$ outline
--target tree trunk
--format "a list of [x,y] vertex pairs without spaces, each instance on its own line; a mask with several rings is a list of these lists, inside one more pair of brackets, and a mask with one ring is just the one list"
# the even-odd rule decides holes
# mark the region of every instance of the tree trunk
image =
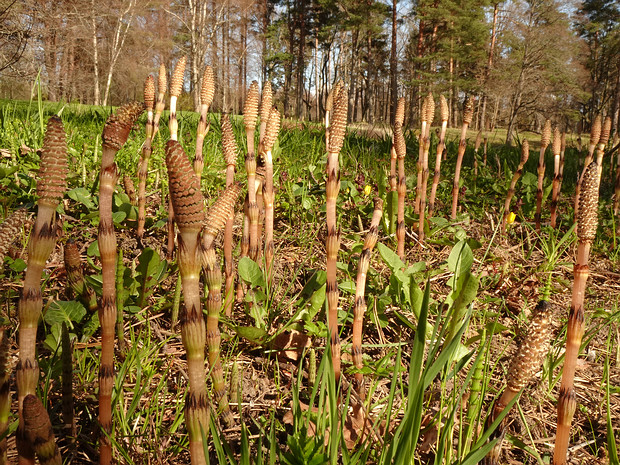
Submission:
[[299,0],[298,22],[299,24],[299,42],[297,62],[296,97],[296,109],[297,117],[303,119],[304,115],[303,106],[304,80],[305,62],[305,43],[306,39],[305,4],[305,0]]
[[398,97],[397,72],[397,0],[392,0],[392,20],[390,66],[390,93],[391,91],[390,100],[391,104],[390,111],[390,122],[393,126],[395,120],[395,116]]
[[99,105],[100,103],[99,66],[98,49],[98,39],[97,32],[96,13],[95,0],[91,0],[91,27],[93,50],[94,86],[94,105]]
[[480,127],[483,131],[487,129],[486,122],[486,108],[488,96],[487,95],[487,88],[493,63],[493,59],[496,40],[497,18],[498,20],[499,3],[495,3],[494,8],[492,28],[491,40],[488,60],[485,75],[482,99],[481,106]]

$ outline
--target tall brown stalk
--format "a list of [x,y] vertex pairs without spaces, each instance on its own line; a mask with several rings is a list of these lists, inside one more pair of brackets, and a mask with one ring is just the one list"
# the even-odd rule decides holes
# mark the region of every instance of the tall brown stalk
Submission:
[[592,124],[587,155],[586,156],[583,169],[576,186],[574,206],[574,218],[577,219],[578,215],[578,205],[581,188],[581,180],[583,177],[588,166],[592,160],[601,135],[602,125],[602,118],[598,114]]
[[[173,72],[170,84],[170,103],[169,124],[170,140],[178,140],[178,122],[176,114],[176,106],[178,98],[181,93],[183,85],[186,62],[186,57],[184,56],[178,60]],[[174,249],[174,235],[175,229],[174,214],[171,197],[169,198],[168,207],[168,221],[167,252],[168,258],[172,258]]]
[[343,86],[342,81],[337,81],[333,86],[327,97],[325,107],[325,135],[326,149],[329,145],[330,136],[331,128],[331,118],[334,108],[335,97],[339,92],[342,86]]
[[405,226],[404,219],[406,188],[406,179],[404,165],[404,161],[406,154],[406,145],[401,124],[395,124],[394,129],[394,146],[398,159],[398,187],[397,185],[398,198],[397,221],[396,226],[397,248],[397,254],[403,261],[405,256]]
[[258,254],[258,232],[259,210],[256,197],[257,185],[256,176],[257,160],[255,150],[255,130],[258,117],[259,103],[259,98],[258,83],[253,81],[248,91],[244,108],[244,121],[246,132],[247,148],[247,152],[245,160],[246,171],[248,180],[248,191],[247,208],[249,224],[249,244],[248,255],[253,260],[257,260]]
[[[546,300],[541,300],[533,313],[530,324],[526,334],[511,361],[507,374],[506,387],[500,398],[495,403],[485,423],[488,428],[507,407],[510,402],[528,385],[533,377],[540,369],[543,360],[548,351],[553,329],[551,324],[552,308]],[[482,462],[485,465],[499,465],[502,443],[509,421],[506,415],[489,439],[500,438]]]
[[502,232],[506,233],[506,228],[508,217],[510,214],[510,206],[513,195],[514,197],[516,183],[521,176],[523,171],[523,168],[529,157],[529,144],[527,140],[524,140],[522,144],[521,151],[521,158],[517,169],[513,175],[504,206],[504,212],[502,222]]
[[93,312],[98,308],[95,292],[89,287],[84,279],[82,262],[78,248],[74,240],[69,239],[65,245],[64,250],[64,260],[67,279],[67,283],[77,298],[84,304],[86,308]]
[[423,169],[424,147],[424,138],[430,125],[428,121],[428,111],[429,100],[427,95],[423,100],[420,112],[421,124],[421,131],[418,139],[419,145],[419,151],[417,163],[417,181],[416,185],[415,212],[418,215],[420,211],[420,206],[422,183]]
[[206,327],[203,315],[200,297],[200,278],[201,260],[199,246],[199,235],[205,222],[204,201],[200,188],[200,182],[180,144],[171,139],[166,146],[166,159],[172,203],[175,213],[175,220],[178,226],[178,261],[183,291],[184,304],[181,310],[180,321],[182,342],[185,349],[188,367],[189,387],[185,407],[185,418],[189,437],[191,461],[193,465],[206,463],[202,438],[209,430],[209,414],[207,398],[205,363]]
[[35,394],[39,376],[39,368],[36,356],[36,334],[42,307],[41,276],[47,260],[55,246],[58,233],[56,217],[56,209],[63,197],[66,189],[66,178],[68,171],[66,138],[63,124],[59,117],[53,116],[48,122],[42,149],[37,187],[38,205],[37,216],[28,246],[28,265],[25,273],[23,287],[19,302],[19,358],[16,370],[18,397],[19,427],[17,434],[17,445],[20,464],[34,464],[34,449],[24,436],[24,419],[22,413],[24,399],[31,394]]
[[[232,311],[234,300],[234,281],[233,258],[232,254],[233,250],[233,237],[234,215],[230,215],[226,222],[224,236],[224,258],[225,280],[225,294],[223,306],[224,310],[224,314],[228,317],[232,316]],[[229,114],[222,114],[222,141],[223,153],[226,164],[226,186],[229,187],[234,181],[238,151],[238,148],[233,131]]]
[[538,167],[537,193],[537,197],[535,219],[535,227],[537,232],[540,232],[541,228],[541,219],[543,195],[543,186],[545,171],[545,159],[544,159],[546,150],[550,142],[551,136],[551,124],[550,120],[546,120],[542,133]]
[[554,130],[553,137],[552,149],[554,157],[554,174],[552,195],[551,208],[550,206],[551,218],[550,223],[552,228],[556,228],[557,214],[557,209],[560,184],[560,165],[562,142],[561,143],[562,137],[559,129],[557,126]]
[[474,148],[474,158],[473,162],[474,168],[474,176],[476,179],[478,172],[478,152],[482,143],[482,131],[478,131],[475,141]]
[[565,159],[566,139],[566,132],[562,132],[561,137],[560,159],[559,178],[559,184],[558,191],[561,192],[562,185],[563,181],[563,176]]
[[273,160],[272,151],[280,129],[281,121],[281,117],[279,112],[276,108],[272,108],[270,114],[264,137],[261,146],[261,151],[264,155],[265,161],[265,180],[263,196],[265,204],[265,249],[264,253],[265,259],[267,281],[271,284],[273,280],[273,270],[274,248],[273,236],[274,220],[274,199],[273,172]]
[[262,91],[260,107],[260,120],[259,141],[259,145],[263,143],[263,140],[265,136],[267,127],[269,121],[273,103],[273,93],[271,84],[268,80],[264,84]]
[[341,368],[340,346],[338,326],[338,304],[339,292],[337,282],[337,257],[340,246],[341,233],[337,226],[337,218],[336,207],[340,184],[339,156],[346,132],[348,105],[348,97],[345,87],[340,87],[338,93],[334,97],[334,109],[333,118],[331,122],[330,137],[328,146],[326,192],[326,224],[327,228],[326,247],[326,297],[328,304],[328,324],[329,340],[331,347],[331,354],[334,372],[337,382],[340,378]]
[[443,152],[445,145],[445,137],[449,116],[449,109],[447,101],[442,94],[440,97],[440,115],[442,123],[439,140],[437,147],[433,183],[429,203],[429,216],[434,212],[435,206],[436,191],[440,180],[440,170]]
[[116,238],[112,216],[113,194],[118,181],[118,169],[114,161],[115,155],[125,143],[134,124],[143,111],[143,104],[134,102],[121,107],[107,119],[102,135],[102,160],[99,187],[100,218],[98,240],[102,269],[102,296],[98,312],[101,328],[101,355],[99,373],[99,422],[102,430],[100,440],[100,464],[110,464],[112,460],[111,436],[112,432],[112,418],[111,401],[114,382],[114,360],[115,326],[117,319],[116,294],[116,275],[117,259]]
[[148,173],[148,165],[152,151],[152,140],[154,132],[154,118],[153,113],[154,109],[155,91],[154,81],[153,77],[149,75],[146,80],[144,86],[144,102],[147,113],[147,120],[145,126],[146,137],[142,149],[142,153],[138,173],[139,182],[138,193],[138,221],[137,234],[139,239],[143,238],[146,213],[146,184]]
[[4,327],[0,333],[1,340],[0,341],[0,435],[3,439],[0,440],[0,465],[4,465],[8,463],[7,456],[7,437],[11,403],[10,382],[11,370],[9,364],[9,356],[10,342],[8,333]]
[[154,138],[157,133],[159,129],[159,122],[164,109],[165,109],[165,99],[164,99],[168,84],[167,81],[167,77],[165,65],[162,63],[160,65],[158,77],[158,94],[153,122],[153,131],[152,138]]
[[596,152],[597,158],[597,163],[599,167],[599,179],[601,175],[602,165],[602,160],[605,152],[605,148],[610,138],[612,122],[611,117],[607,116],[604,121],[602,126],[601,133],[597,146]]
[[435,103],[431,92],[426,97],[427,102],[426,109],[426,114],[425,118],[427,122],[426,131],[421,141],[423,145],[422,172],[420,195],[420,204],[418,228],[418,239],[421,244],[424,240],[424,229],[427,191],[427,187],[429,175],[428,160],[430,145],[430,129],[434,118],[435,110]]
[[[352,357],[355,367],[359,370],[363,369],[362,348],[362,333],[364,317],[366,311],[365,292],[366,279],[371,257],[372,251],[378,239],[378,231],[379,225],[383,212],[383,200],[378,197],[374,199],[374,210],[370,226],[365,238],[364,245],[360,256],[357,275],[354,308],[354,316],[352,334]],[[359,371],[355,373],[354,387],[362,399],[364,398],[363,373]]]
[[200,117],[197,129],[195,156],[193,165],[195,173],[200,177],[204,168],[204,163],[203,150],[204,140],[209,129],[208,118],[208,111],[213,101],[215,89],[214,76],[213,70],[211,66],[206,66],[203,75],[200,96]]
[[[395,135],[393,132],[392,143],[390,153],[390,178],[389,176],[390,190],[393,191],[397,191],[398,180],[397,169],[397,163],[398,157],[396,152],[395,143]],[[395,120],[394,125],[400,125],[402,129],[402,126],[404,121],[405,105],[405,99],[406,98],[402,97],[398,99],[395,116]]]
[[200,250],[202,266],[205,273],[205,283],[208,289],[208,294],[205,304],[207,314],[206,331],[206,340],[211,377],[213,382],[214,394],[218,407],[218,411],[228,428],[235,424],[229,405],[220,357],[220,350],[221,338],[219,328],[219,318],[221,307],[221,295],[222,275],[219,261],[216,255],[214,242],[218,233],[224,226],[233,213],[235,203],[241,191],[241,184],[233,183],[225,190],[209,211],[206,218],[201,241]]
[[574,378],[581,341],[584,333],[585,312],[584,307],[584,299],[589,271],[588,264],[591,244],[595,237],[598,221],[598,207],[600,175],[598,162],[593,162],[588,165],[582,179],[581,190],[578,202],[577,231],[578,242],[577,255],[574,270],[574,278],[571,307],[567,324],[566,343],[566,349],[558,402],[558,412],[556,438],[553,464],[558,465],[567,464],[567,451],[570,438],[570,429],[577,403],[574,385]]
[[473,118],[473,113],[474,109],[473,100],[471,97],[467,97],[464,103],[463,114],[463,120],[459,145],[458,149],[452,193],[452,200],[451,219],[455,221],[457,213],[459,196],[459,189],[460,173],[466,146],[466,142],[467,130]]

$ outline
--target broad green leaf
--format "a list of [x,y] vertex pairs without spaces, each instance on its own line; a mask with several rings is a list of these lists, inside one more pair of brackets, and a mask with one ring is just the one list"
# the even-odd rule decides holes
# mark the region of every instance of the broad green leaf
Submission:
[[397,271],[401,271],[406,268],[405,264],[402,261],[394,251],[379,241],[377,244],[377,248],[382,258],[392,271],[393,272]]
[[239,261],[238,268],[238,272],[240,277],[248,284],[253,287],[265,287],[265,279],[263,273],[258,264],[248,257],[244,257]]
[[256,327],[242,326],[233,326],[234,331],[241,337],[255,344],[259,345],[263,345],[268,335],[265,329],[260,328]]
[[464,271],[470,269],[473,263],[473,254],[469,246],[465,240],[460,240],[453,248],[448,258],[447,264],[450,271],[458,275]]
[[156,285],[165,277],[167,269],[167,262],[161,259],[158,253],[154,250],[150,248],[145,248],[138,258],[138,264],[136,268],[137,274],[136,279],[139,284],[139,296],[138,303],[143,308],[148,298],[152,293]]
[[45,323],[51,326],[56,325],[62,325],[62,323],[66,323],[71,328],[73,328],[75,323],[81,322],[87,312],[86,308],[79,302],[75,301],[52,301],[49,305],[43,316]]
[[19,166],[13,166],[9,167],[5,166],[0,166],[0,179],[6,178],[16,172],[19,168]]
[[356,282],[351,280],[346,280],[348,281],[341,282],[338,286],[338,288],[342,291],[347,293],[354,294],[356,291]]
[[97,208],[93,200],[91,192],[83,187],[78,187],[68,191],[67,194],[69,198],[85,206],[89,210],[93,210]]

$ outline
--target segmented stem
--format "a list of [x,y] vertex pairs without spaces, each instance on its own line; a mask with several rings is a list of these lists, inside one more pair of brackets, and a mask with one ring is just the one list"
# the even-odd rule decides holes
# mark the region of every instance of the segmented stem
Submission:
[[592,124],[587,155],[584,161],[584,165],[576,186],[574,206],[574,218],[577,219],[578,215],[579,199],[581,188],[582,180],[585,174],[585,172],[592,160],[601,136],[602,126],[602,118],[598,114]]
[[513,195],[514,197],[516,183],[521,176],[523,171],[523,168],[529,157],[529,144],[527,140],[524,140],[522,144],[521,151],[521,158],[517,169],[513,175],[509,189],[507,195],[504,207],[504,213],[502,221],[502,232],[506,233],[506,228],[508,217],[510,213],[510,206]]
[[4,438],[0,440],[0,465],[4,465],[8,463],[7,456],[7,437],[6,437],[10,413],[11,400],[10,389],[10,379],[11,371],[9,365],[9,356],[10,342],[8,332],[3,328],[0,334],[1,339],[0,342],[0,436]]
[[[230,215],[225,225],[224,240],[224,258],[225,280],[225,294],[223,306],[225,315],[229,318],[232,314],[232,310],[234,301],[234,277],[233,258],[232,254],[233,250],[233,235],[234,215]],[[224,158],[226,163],[226,187],[230,186],[234,181],[238,148],[235,139],[229,115],[223,113],[222,118],[222,142]]]
[[99,421],[102,432],[100,439],[100,464],[110,464],[112,460],[111,436],[112,432],[112,418],[111,401],[114,382],[114,355],[115,329],[117,317],[116,296],[116,267],[117,263],[116,242],[112,212],[113,194],[118,181],[118,170],[114,160],[115,155],[125,143],[135,122],[143,111],[143,105],[136,102],[120,107],[117,112],[109,117],[104,128],[102,136],[103,143],[102,162],[99,185],[99,195],[100,217],[98,241],[102,267],[102,296],[98,311],[101,328],[101,353],[99,373]]
[[22,415],[23,400],[30,394],[35,394],[39,376],[39,369],[36,357],[36,334],[42,307],[42,297],[40,284],[42,273],[48,258],[56,245],[57,232],[56,209],[63,197],[66,189],[66,177],[68,170],[66,137],[61,119],[53,115],[48,122],[43,144],[37,188],[38,200],[38,212],[28,246],[28,266],[25,273],[23,287],[19,302],[19,358],[16,370],[20,426],[17,435],[17,445],[20,464],[34,464],[34,452],[31,445],[24,436],[24,419]]
[[[147,120],[145,126],[145,140],[142,149],[142,153],[138,173],[138,179],[139,183],[138,190],[138,221],[137,234],[140,239],[142,239],[144,232],[146,213],[146,184],[148,172],[148,166],[152,150],[152,140],[154,133],[154,119],[153,110],[155,94],[154,78],[150,74],[144,84],[144,101],[147,113]],[[163,107],[159,111],[160,103],[158,100],[158,110],[160,116]],[[163,103],[163,93],[160,93],[161,99]]]
[[180,321],[181,338],[185,349],[188,366],[189,386],[185,407],[185,419],[189,436],[191,461],[193,465],[206,465],[202,437],[209,429],[209,415],[206,386],[206,378],[204,354],[206,342],[206,327],[202,311],[200,297],[200,278],[201,262],[199,254],[199,235],[204,223],[204,201],[200,188],[200,181],[193,170],[183,149],[177,141],[169,140],[166,146],[166,161],[170,185],[170,194],[175,214],[175,219],[179,229],[178,238],[178,261],[183,291],[184,304],[181,310]]
[[[366,279],[371,257],[372,251],[378,239],[378,231],[379,225],[383,212],[383,201],[379,198],[374,198],[374,210],[370,226],[365,238],[364,245],[359,260],[354,307],[354,315],[352,335],[352,356],[355,367],[359,370],[363,368],[362,351],[362,333],[364,316],[366,311],[365,292]],[[354,388],[363,400],[364,397],[363,374],[358,370],[355,374]]]
[[73,373],[73,347],[66,323],[63,323],[62,334],[62,415],[66,439],[71,445],[75,444],[76,435],[77,431],[74,416],[73,391],[72,379]]
[[272,151],[280,129],[281,119],[279,111],[272,107],[264,138],[261,144],[261,150],[264,154],[265,160],[265,179],[263,195],[265,206],[265,249],[264,249],[266,268],[266,275],[269,283],[273,282],[273,270],[274,248],[273,234],[274,222],[274,202],[273,169],[273,162]]
[[440,170],[443,152],[445,145],[445,137],[449,115],[449,110],[447,101],[442,94],[440,97],[440,111],[442,124],[439,141],[437,147],[433,182],[429,202],[429,215],[432,215],[435,209],[435,204],[436,192],[440,178]]
[[259,140],[259,144],[262,144],[265,136],[267,127],[272,109],[273,99],[273,93],[271,83],[268,81],[266,81],[263,86],[260,107],[260,121]]
[[74,240],[69,239],[65,245],[64,250],[64,260],[67,277],[67,283],[74,293],[81,301],[89,311],[94,312],[98,306],[95,293],[92,288],[88,285],[84,279],[83,271],[83,267],[79,251],[77,245]]
[[245,164],[248,181],[248,204],[247,211],[249,218],[249,248],[248,253],[250,258],[256,261],[259,253],[258,238],[259,207],[257,203],[256,195],[257,189],[256,174],[257,162],[256,158],[254,137],[256,124],[258,116],[259,98],[258,83],[253,81],[248,91],[244,108],[244,122],[246,130],[247,150]]
[[159,129],[159,123],[162,113],[165,108],[165,96],[167,88],[167,77],[165,65],[162,63],[160,65],[158,77],[158,95],[156,104],[155,109],[155,114],[153,120],[153,132],[151,138],[152,140],[157,133]]
[[339,292],[337,282],[337,257],[340,246],[341,233],[337,226],[337,218],[336,207],[340,184],[339,156],[346,132],[348,101],[346,89],[339,88],[338,94],[334,96],[334,112],[331,124],[330,135],[328,147],[326,191],[326,224],[327,228],[326,249],[327,260],[326,265],[326,296],[328,304],[328,327],[332,361],[336,381],[340,379],[341,367],[340,344],[338,326],[338,302]]
[[598,163],[592,161],[583,176],[578,208],[577,225],[578,248],[574,271],[574,280],[571,307],[567,327],[565,356],[558,402],[558,413],[554,461],[555,465],[565,464],[567,460],[567,451],[570,438],[570,429],[577,403],[574,385],[574,378],[581,341],[585,330],[584,325],[585,320],[584,299],[589,272],[588,263],[591,244],[595,237],[598,223],[598,206],[600,173]]
[[421,141],[423,145],[422,156],[422,168],[421,185],[419,201],[420,206],[419,209],[418,236],[418,240],[422,243],[424,239],[424,229],[427,191],[427,187],[429,175],[428,159],[430,147],[430,130],[434,116],[435,103],[431,92],[426,97],[427,102],[426,113],[427,126],[425,134]]
[[406,190],[406,178],[404,165],[404,161],[406,154],[406,144],[401,125],[396,124],[394,128],[394,143],[398,161],[398,184],[397,188],[398,198],[397,219],[396,226],[397,248],[397,253],[401,260],[404,260],[405,254],[405,230],[404,217]]
[[560,169],[561,147],[561,143],[562,137],[558,127],[554,128],[552,148],[554,156],[554,174],[551,207],[550,205],[551,217],[550,224],[552,228],[556,228],[557,214],[557,209],[560,184]]
[[467,129],[473,118],[473,100],[469,97],[465,100],[463,114],[463,121],[459,145],[458,149],[452,193],[452,200],[451,219],[456,220],[459,197],[459,189],[460,173],[466,146],[466,141]]
[[34,394],[30,394],[23,400],[24,433],[25,439],[32,444],[39,460],[40,465],[62,465],[62,459],[57,445],[48,413],[40,400]]
[[541,228],[542,199],[543,195],[543,186],[545,171],[545,151],[550,142],[551,136],[551,124],[550,120],[546,120],[545,125],[542,132],[540,153],[539,155],[537,189],[537,197],[535,219],[535,227],[537,232],[539,232]]

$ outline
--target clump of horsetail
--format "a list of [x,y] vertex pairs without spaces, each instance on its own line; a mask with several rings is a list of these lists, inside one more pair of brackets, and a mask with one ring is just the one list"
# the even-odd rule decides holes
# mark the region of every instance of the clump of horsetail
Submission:
[[440,95],[440,115],[442,123],[440,133],[439,141],[437,147],[433,182],[429,202],[429,216],[434,212],[436,193],[440,178],[440,170],[443,152],[445,145],[445,137],[449,116],[449,109],[447,101],[443,95]]
[[158,92],[157,101],[155,107],[155,112],[153,120],[153,129],[152,138],[156,135],[159,129],[159,122],[164,109],[165,109],[165,101],[164,99],[168,84],[167,81],[167,77],[165,65],[162,63],[160,65],[158,77]]
[[32,445],[41,465],[62,465],[62,460],[59,449],[57,445],[48,413],[40,400],[33,393],[25,397],[23,404],[24,430],[25,439]]
[[255,150],[255,128],[258,117],[259,103],[259,97],[258,84],[255,80],[250,86],[244,108],[244,122],[246,131],[247,145],[247,152],[245,160],[245,164],[248,181],[248,191],[247,206],[249,225],[249,235],[248,256],[253,260],[257,260],[258,254],[258,232],[259,210],[256,197],[257,187],[256,175],[257,161]]
[[562,143],[561,144],[562,137],[559,128],[555,127],[553,135],[552,149],[554,157],[554,174],[551,206],[550,207],[551,217],[550,224],[552,228],[556,228],[557,214],[557,209],[560,184],[560,163]]
[[206,340],[211,377],[213,382],[214,394],[218,407],[218,411],[228,428],[234,426],[234,420],[229,405],[220,357],[220,350],[221,338],[219,328],[219,319],[221,307],[221,297],[222,275],[220,265],[216,255],[214,244],[217,234],[225,225],[228,219],[233,215],[235,203],[241,191],[241,186],[238,182],[228,186],[208,212],[202,233],[200,249],[202,266],[205,274],[205,283],[208,289],[208,294],[205,304],[205,309],[207,314],[206,331]]
[[[379,225],[383,212],[383,200],[379,198],[374,198],[374,210],[370,226],[366,235],[359,261],[354,306],[354,315],[352,335],[352,357],[355,367],[359,370],[363,369],[362,350],[362,333],[364,316],[366,311],[365,292],[366,279],[371,257],[372,251],[378,239],[378,231]],[[359,396],[364,399],[363,375],[360,370],[355,373],[354,387]]]
[[95,293],[92,288],[84,281],[83,266],[79,251],[77,245],[74,240],[70,239],[66,243],[64,249],[64,261],[67,278],[67,284],[77,298],[83,303],[85,307],[91,311],[95,311],[98,306]]
[[[225,281],[225,294],[223,306],[225,315],[230,317],[232,313],[234,294],[233,296],[234,281],[233,258],[233,235],[234,215],[230,215],[226,222],[224,236],[224,259]],[[222,143],[224,157],[226,165],[226,186],[229,187],[234,181],[238,151],[238,147],[234,135],[229,114],[223,114],[221,121]]]
[[600,138],[602,129],[602,120],[600,115],[597,115],[592,124],[588,149],[584,163],[583,169],[577,183],[575,193],[574,216],[575,220],[578,217],[579,197],[581,189],[581,180],[583,179],[586,170],[592,160]]
[[262,91],[260,107],[260,122],[259,139],[259,143],[262,144],[265,136],[268,123],[270,118],[270,114],[272,109],[273,99],[273,94],[272,87],[270,81],[265,81]]
[[[170,101],[169,124],[170,140],[178,140],[178,122],[176,114],[176,106],[178,98],[182,91],[184,75],[186,63],[186,58],[184,55],[177,63],[173,72],[170,84]],[[172,258],[174,247],[174,213],[171,199],[169,199],[168,206],[168,218],[167,227],[168,231],[167,240],[167,253],[169,258]]]
[[0,438],[0,465],[9,463],[7,459],[7,431],[10,413],[11,400],[10,391],[10,379],[11,371],[9,365],[9,354],[10,342],[8,334],[6,330],[2,329],[0,336],[1,337],[0,344]]
[[537,193],[537,197],[535,219],[535,227],[537,232],[539,232],[541,228],[541,219],[543,195],[543,186],[545,171],[545,161],[544,159],[546,150],[551,140],[551,124],[550,120],[546,120],[542,133],[538,167]]
[[452,200],[451,219],[455,221],[457,213],[459,196],[459,189],[460,173],[466,146],[466,140],[467,130],[473,118],[474,106],[472,97],[467,97],[464,103],[463,114],[463,119],[460,140],[458,149],[452,193]]
[[271,108],[268,124],[266,128],[265,135],[261,144],[261,151],[264,155],[265,161],[265,179],[263,196],[265,204],[265,249],[264,251],[267,281],[271,283],[273,279],[273,270],[274,248],[273,234],[274,222],[274,202],[275,198],[274,194],[273,177],[273,160],[272,151],[280,129],[281,119],[279,111],[275,108]]
[[109,117],[104,127],[102,135],[102,161],[99,186],[99,196],[100,216],[98,240],[102,269],[102,295],[98,312],[101,328],[101,355],[99,375],[99,420],[102,431],[100,442],[100,464],[111,464],[112,454],[110,436],[112,432],[112,421],[111,400],[114,381],[114,358],[115,328],[117,317],[116,294],[116,273],[117,257],[116,238],[112,214],[113,194],[118,181],[119,173],[114,160],[115,155],[125,143],[134,124],[143,111],[142,103],[133,102],[120,107],[117,112]]
[[[147,113],[147,120],[145,126],[146,137],[142,149],[141,159],[138,172],[138,221],[137,234],[139,239],[143,238],[146,213],[146,184],[148,172],[148,165],[152,151],[152,140],[154,133],[154,118],[153,113],[155,101],[155,89],[153,77],[149,75],[146,80],[144,86],[144,102]],[[160,88],[160,96],[163,103],[163,95]],[[157,104],[159,109],[160,104],[159,100]]]
[[21,229],[28,216],[27,210],[23,209],[18,209],[8,216],[0,225],[0,270],[2,269],[5,256],[11,245],[19,235]]
[[595,237],[598,223],[598,206],[600,173],[598,163],[593,161],[587,168],[582,180],[577,219],[577,234],[578,242],[577,255],[574,270],[574,279],[571,306],[567,325],[566,342],[566,349],[558,402],[558,412],[554,460],[554,464],[559,465],[566,463],[571,424],[577,403],[574,385],[574,378],[581,341],[584,333],[585,318],[584,299],[589,271],[588,264],[591,245]]
[[521,156],[519,164],[514,174],[509,188],[504,206],[504,212],[502,222],[502,232],[506,233],[506,227],[510,213],[510,206],[513,195],[514,197],[516,183],[521,176],[523,171],[523,168],[527,161],[529,157],[529,142],[526,140],[524,140],[521,147]]
[[28,265],[25,273],[23,287],[19,302],[19,358],[16,371],[20,425],[17,436],[17,444],[20,463],[34,464],[34,454],[31,443],[24,439],[24,420],[22,414],[23,399],[30,394],[35,394],[39,376],[39,368],[36,356],[36,334],[42,307],[42,297],[40,283],[45,263],[56,245],[57,235],[56,209],[63,197],[66,189],[66,178],[68,171],[66,135],[60,117],[52,116],[48,122],[43,144],[37,185],[38,207],[37,216],[28,246]]
[[204,356],[206,341],[206,327],[201,306],[200,293],[200,276],[201,264],[199,246],[199,236],[205,222],[204,199],[200,189],[200,182],[179,142],[170,139],[166,146],[166,163],[169,177],[170,195],[178,228],[178,261],[183,291],[184,304],[181,309],[180,322],[181,337],[186,353],[188,367],[189,387],[185,407],[185,417],[189,437],[191,461],[193,465],[206,463],[202,437],[209,429],[209,414],[207,398],[205,363]]
[[[532,315],[530,324],[526,334],[511,360],[507,374],[506,387],[499,399],[494,403],[486,423],[487,428],[497,419],[511,401],[525,388],[540,369],[542,362],[548,351],[552,333],[551,316],[551,307],[547,300],[542,299],[538,304]],[[501,453],[502,443],[509,422],[506,415],[489,439],[500,438],[483,461],[483,465],[498,465]]]
[[405,256],[405,227],[404,218],[406,187],[406,180],[404,164],[406,153],[406,144],[403,133],[402,125],[395,123],[394,130],[394,143],[395,149],[398,159],[398,184],[397,188],[398,196],[398,203],[396,229],[397,247],[397,254],[403,261]]
[[430,128],[434,118],[435,110],[435,103],[431,92],[429,93],[425,100],[427,101],[425,118],[427,122],[426,131],[421,141],[423,145],[422,170],[420,195],[419,200],[420,203],[418,229],[418,240],[422,243],[424,239],[424,228],[426,204],[428,177],[429,178],[428,158],[430,147]]
[[212,66],[206,66],[203,75],[200,96],[200,117],[197,128],[196,146],[193,166],[194,170],[199,177],[201,176],[204,168],[204,163],[203,150],[204,140],[209,129],[209,125],[207,120],[208,116],[208,111],[213,101],[215,90],[214,74]]
[[340,345],[338,326],[338,302],[339,292],[337,282],[337,257],[340,246],[341,233],[337,226],[336,204],[340,186],[339,156],[346,132],[348,105],[348,99],[346,89],[340,86],[338,93],[334,97],[334,113],[330,128],[330,136],[328,146],[326,192],[326,224],[327,228],[326,245],[326,297],[328,304],[328,330],[332,361],[336,382],[340,379],[341,368]]

